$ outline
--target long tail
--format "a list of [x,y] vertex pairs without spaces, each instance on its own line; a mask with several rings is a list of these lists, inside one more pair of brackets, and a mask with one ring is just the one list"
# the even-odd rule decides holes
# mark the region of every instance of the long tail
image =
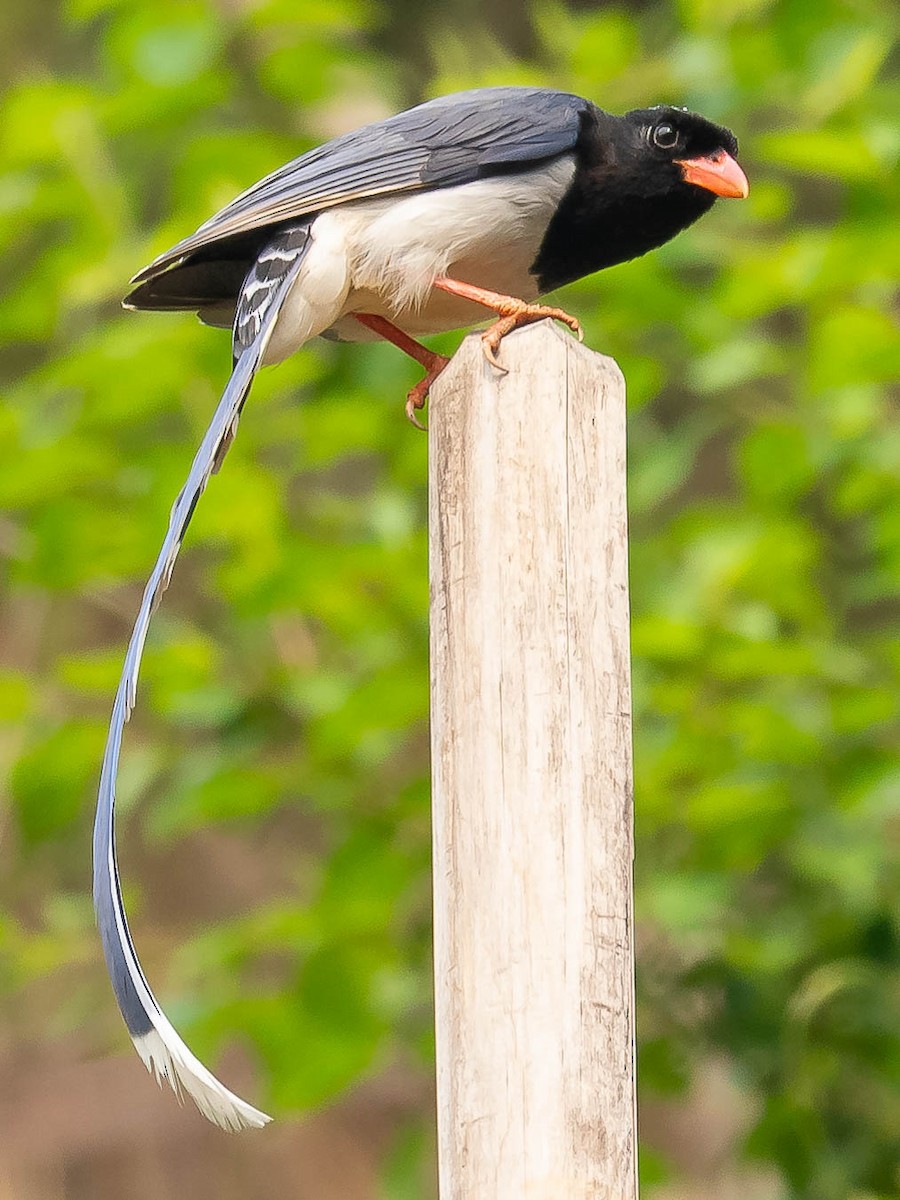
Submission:
[[284,256],[282,270],[272,283],[269,303],[256,309],[257,325],[252,338],[244,349],[236,327],[235,337],[237,360],[223,395],[192,464],[190,473],[172,508],[168,529],[143,595],[141,606],[132,632],[112,712],[102,766],[93,839],[93,893],[95,912],[109,974],[120,1010],[139,1055],[160,1083],[165,1078],[179,1097],[186,1092],[209,1120],[228,1130],[263,1126],[271,1119],[228,1090],[194,1056],[163,1013],[148,984],[132,942],[120,889],[115,840],[115,788],[123,730],[135,705],[138,674],[149,622],[170,580],[178,552],[197,503],[211,476],[218,468],[236,432],[238,421],[283,303],[300,269],[309,238],[309,231],[291,257]]

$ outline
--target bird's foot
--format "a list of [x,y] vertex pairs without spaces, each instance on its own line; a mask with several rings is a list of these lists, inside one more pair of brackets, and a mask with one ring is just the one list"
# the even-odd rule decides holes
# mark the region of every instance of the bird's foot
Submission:
[[432,352],[431,357],[432,361],[426,374],[408,393],[405,409],[408,420],[417,428],[424,431],[426,428],[418,419],[415,413],[423,408],[432,384],[450,361],[448,357]]
[[494,367],[505,373],[505,369],[495,356],[502,338],[515,328],[546,318],[557,320],[565,324],[583,341],[583,328],[577,319],[560,308],[527,302],[519,298],[494,292],[476,285],[442,276],[434,280],[433,287],[481,305],[496,312],[499,318],[482,335],[482,344],[485,356]]
[[499,318],[482,335],[482,344],[484,355],[494,367],[506,374],[506,370],[498,360],[497,353],[502,339],[514,329],[549,317],[564,324],[577,336],[579,341],[583,341],[583,329],[578,319],[557,307],[529,303],[510,297],[502,308],[498,308]]
[[425,432],[426,428],[414,414],[423,408],[431,386],[450,360],[446,357],[431,350],[415,340],[387,319],[379,315],[366,313],[354,313],[356,320],[395,345],[426,368],[426,376],[408,392],[405,409],[407,417],[412,424]]

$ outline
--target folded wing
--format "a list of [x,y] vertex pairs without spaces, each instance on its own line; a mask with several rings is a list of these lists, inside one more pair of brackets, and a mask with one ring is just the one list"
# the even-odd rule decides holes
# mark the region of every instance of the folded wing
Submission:
[[582,116],[592,105],[575,95],[545,89],[508,87],[475,90],[442,97],[333,140],[297,158],[244,192],[192,234],[138,273],[126,302],[129,307],[194,309],[234,296],[249,266],[274,227],[340,205],[375,196],[454,186],[544,161],[572,151],[580,132]]

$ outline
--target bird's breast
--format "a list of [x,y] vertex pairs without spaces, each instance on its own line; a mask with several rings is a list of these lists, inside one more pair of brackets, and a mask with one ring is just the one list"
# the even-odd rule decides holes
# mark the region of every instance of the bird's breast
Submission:
[[354,341],[366,332],[348,316],[354,312],[374,312],[386,317],[414,336],[456,328],[484,320],[487,314],[483,307],[433,289],[433,279],[444,274],[494,291],[530,300],[538,295],[538,282],[531,270],[548,227],[573,178],[574,157],[567,155],[537,167],[443,189],[356,203],[322,214],[315,222],[313,237],[321,225],[329,238],[338,237],[346,248],[350,285],[343,309],[331,332]]

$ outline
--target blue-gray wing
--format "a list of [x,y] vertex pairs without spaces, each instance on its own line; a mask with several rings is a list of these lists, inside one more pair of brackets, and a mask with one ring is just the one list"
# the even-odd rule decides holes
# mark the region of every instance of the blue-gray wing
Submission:
[[541,88],[504,87],[479,89],[441,97],[328,142],[296,159],[247,190],[188,237],[136,275],[133,283],[146,281],[218,243],[241,239],[254,232],[362,198],[458,185],[564,154],[575,148],[583,117],[594,105],[578,96]]

